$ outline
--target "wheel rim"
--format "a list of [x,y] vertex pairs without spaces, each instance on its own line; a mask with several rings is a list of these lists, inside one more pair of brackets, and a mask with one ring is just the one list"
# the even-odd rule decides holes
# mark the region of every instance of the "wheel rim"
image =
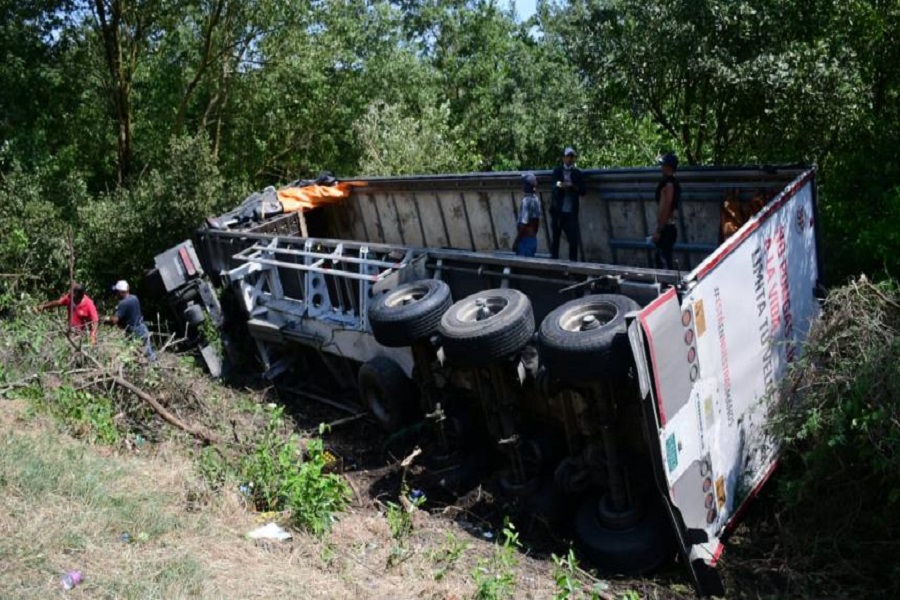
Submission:
[[458,317],[461,322],[468,324],[472,324],[489,320],[504,311],[509,305],[509,301],[505,298],[498,296],[477,297],[473,303],[466,303],[459,312]]
[[618,315],[618,309],[614,304],[607,302],[598,302],[574,307],[564,312],[559,318],[558,322],[561,329],[568,332],[581,332],[594,330],[599,328],[613,320]]
[[385,301],[385,306],[392,308],[409,305],[420,301],[426,296],[428,292],[427,288],[417,286],[410,289],[402,290],[398,290],[389,294]]

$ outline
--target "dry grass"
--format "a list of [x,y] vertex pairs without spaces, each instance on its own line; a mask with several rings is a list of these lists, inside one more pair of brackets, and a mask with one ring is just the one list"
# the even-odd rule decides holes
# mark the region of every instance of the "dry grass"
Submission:
[[[83,570],[85,582],[64,596],[77,598],[283,598],[460,600],[475,597],[474,568],[497,551],[497,546],[466,532],[447,517],[416,511],[412,533],[402,541],[394,539],[365,469],[348,475],[357,487],[353,507],[339,516],[331,533],[322,539],[296,532],[290,542],[253,542],[244,534],[267,520],[246,506],[233,480],[214,490],[200,474],[195,460],[199,447],[195,438],[168,425],[131,394],[86,370],[57,332],[39,322],[27,322],[0,335],[0,495],[0,598],[49,598],[63,596],[59,583],[62,573],[75,568]],[[233,455],[245,450],[269,417],[259,406],[277,398],[265,392],[246,392],[212,382],[181,357],[163,353],[159,363],[150,367],[135,348],[129,349],[113,336],[89,351],[105,365],[151,393],[180,419],[211,431],[219,441],[217,451]],[[71,423],[56,413],[57,393],[62,385],[90,390],[96,398],[109,398],[115,408],[115,426],[127,434],[111,446],[97,445],[83,429],[93,422]],[[552,599],[556,590],[551,561],[519,554],[512,598]],[[631,580],[608,583],[607,593],[614,598],[676,599],[693,597],[682,585]],[[371,438],[343,436],[338,448],[359,456],[372,455]],[[305,421],[333,418],[313,411]],[[466,547],[448,562],[448,549]],[[30,401],[5,400],[23,393]],[[138,431],[148,442],[135,445]],[[122,542],[121,533],[128,533],[132,541]]]
[[[59,575],[75,567],[84,571],[85,583],[66,595],[72,598],[429,598],[442,599],[471,597],[474,587],[469,575],[478,557],[490,555],[494,546],[474,539],[466,540],[470,547],[440,582],[435,580],[436,556],[453,524],[422,512],[416,515],[416,528],[407,543],[409,556],[392,569],[386,566],[395,545],[384,517],[372,510],[357,509],[341,516],[331,536],[323,540],[297,533],[291,542],[253,542],[243,536],[261,521],[244,507],[236,492],[212,493],[196,475],[190,460],[177,445],[164,443],[138,454],[89,445],[85,442],[52,434],[53,424],[44,419],[27,417],[24,402],[1,401],[0,416],[4,431],[0,438],[0,598],[47,598],[59,595]],[[515,598],[549,598],[554,593],[549,564],[522,557]],[[122,531],[132,536],[130,544],[120,541]]]

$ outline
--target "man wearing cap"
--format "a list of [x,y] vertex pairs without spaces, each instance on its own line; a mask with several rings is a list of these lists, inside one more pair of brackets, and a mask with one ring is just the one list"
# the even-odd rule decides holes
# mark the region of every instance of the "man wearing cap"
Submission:
[[76,330],[89,332],[91,344],[95,345],[97,341],[97,334],[99,318],[93,299],[86,295],[84,287],[79,284],[73,284],[71,295],[67,293],[58,299],[41,304],[33,308],[36,314],[48,309],[58,307],[67,307],[69,314],[69,328]]
[[554,184],[550,211],[552,231],[551,254],[552,258],[558,258],[561,234],[565,233],[569,249],[569,261],[578,261],[579,231],[578,217],[580,198],[585,192],[585,186],[582,173],[575,165],[577,154],[573,147],[568,147],[563,151],[563,163],[555,168],[553,174]]
[[656,187],[656,199],[658,206],[657,226],[652,236],[652,240],[656,248],[655,255],[655,267],[662,269],[674,269],[673,249],[677,238],[677,232],[675,216],[679,204],[681,191],[680,184],[674,175],[678,165],[678,160],[675,154],[668,153],[661,156],[658,161],[661,166],[662,178]]
[[537,232],[539,231],[540,221],[542,214],[540,201],[536,194],[537,179],[532,172],[527,172],[522,175],[524,195],[521,202],[517,223],[517,236],[513,244],[513,250],[518,256],[533,257],[537,249]]
[[114,315],[106,318],[106,323],[119,326],[124,329],[127,334],[142,340],[147,357],[152,361],[156,361],[156,356],[152,347],[151,338],[149,331],[144,323],[139,300],[137,296],[130,294],[129,284],[124,280],[120,280],[112,287],[119,300]]

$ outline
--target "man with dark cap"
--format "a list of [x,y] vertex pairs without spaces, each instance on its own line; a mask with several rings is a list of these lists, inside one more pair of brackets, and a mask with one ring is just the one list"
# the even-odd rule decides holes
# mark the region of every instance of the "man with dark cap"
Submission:
[[513,244],[513,250],[518,256],[533,257],[537,249],[537,235],[542,214],[540,201],[536,194],[537,180],[535,174],[526,171],[522,176],[524,194],[520,206],[517,223],[517,236]]
[[656,248],[655,255],[655,267],[661,269],[674,269],[673,249],[677,238],[676,213],[679,204],[681,191],[680,184],[675,175],[678,165],[678,160],[675,154],[668,153],[661,156],[658,161],[661,166],[662,178],[656,187],[656,199],[658,206],[657,227],[652,236],[652,240]]
[[99,319],[98,312],[92,299],[86,295],[84,287],[79,284],[73,284],[71,295],[67,293],[58,299],[41,304],[33,308],[36,314],[48,309],[58,307],[67,307],[69,315],[68,325],[71,329],[89,333],[91,344],[96,344]]
[[569,261],[578,261],[579,231],[578,217],[580,198],[586,191],[582,173],[575,165],[577,154],[573,147],[568,147],[563,151],[563,163],[555,168],[553,174],[554,184],[550,211],[552,231],[551,254],[552,258],[558,258],[561,234],[565,233],[569,249]]

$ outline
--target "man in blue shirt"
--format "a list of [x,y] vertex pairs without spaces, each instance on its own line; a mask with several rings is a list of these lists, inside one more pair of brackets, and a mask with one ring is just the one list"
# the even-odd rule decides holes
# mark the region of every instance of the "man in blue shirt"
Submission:
[[143,341],[145,352],[150,361],[156,361],[156,356],[152,347],[151,338],[149,331],[144,323],[139,300],[137,296],[130,294],[129,284],[124,280],[120,280],[112,287],[119,299],[114,316],[107,317],[106,322],[124,329],[126,333]]

